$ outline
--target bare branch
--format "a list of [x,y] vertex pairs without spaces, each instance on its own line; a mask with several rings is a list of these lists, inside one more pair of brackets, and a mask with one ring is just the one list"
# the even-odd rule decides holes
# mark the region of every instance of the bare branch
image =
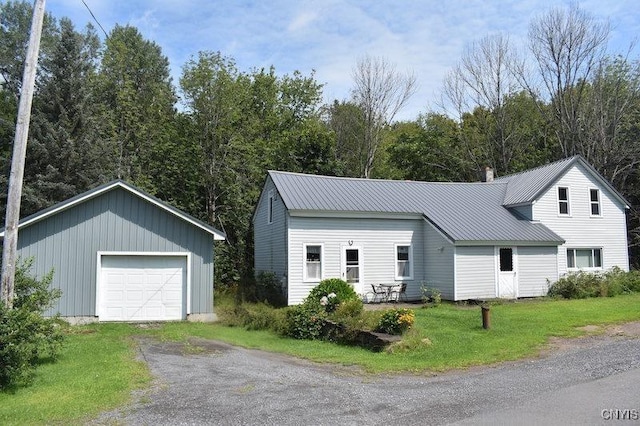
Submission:
[[353,101],[360,106],[363,112],[365,129],[363,142],[366,159],[361,175],[368,178],[371,173],[376,152],[381,142],[381,132],[384,127],[393,121],[397,113],[407,102],[417,89],[416,78],[413,74],[402,74],[397,71],[396,67],[383,58],[373,57],[366,55],[358,61],[353,71],[353,75],[355,86],[352,92]]

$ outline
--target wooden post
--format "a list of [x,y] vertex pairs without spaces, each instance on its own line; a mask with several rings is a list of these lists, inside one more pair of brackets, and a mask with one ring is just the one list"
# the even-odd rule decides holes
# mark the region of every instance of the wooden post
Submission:
[[38,57],[45,7],[45,0],[35,0],[28,48],[26,56],[15,135],[11,168],[9,180],[2,259],[2,269],[0,285],[2,300],[9,309],[13,306],[17,243],[21,196],[28,134]]

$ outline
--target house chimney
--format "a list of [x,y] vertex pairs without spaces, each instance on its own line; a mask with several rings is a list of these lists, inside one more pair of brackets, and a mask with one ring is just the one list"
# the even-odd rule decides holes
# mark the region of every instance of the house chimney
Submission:
[[487,166],[486,168],[485,166],[484,182],[490,183],[494,181],[494,173],[492,168]]

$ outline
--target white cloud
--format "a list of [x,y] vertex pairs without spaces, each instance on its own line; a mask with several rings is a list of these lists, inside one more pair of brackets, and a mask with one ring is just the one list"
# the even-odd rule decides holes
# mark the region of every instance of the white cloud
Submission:
[[[358,58],[366,53],[384,57],[396,64],[399,71],[414,71],[420,87],[409,106],[398,115],[402,119],[411,119],[427,111],[427,106],[434,106],[434,99],[448,70],[458,61],[466,45],[490,33],[502,32],[509,35],[512,42],[523,49],[530,20],[553,6],[566,7],[572,0],[552,0],[545,2],[534,0],[518,0],[494,2],[475,0],[324,0],[276,0],[272,1],[174,0],[141,1],[119,0],[85,0],[108,32],[117,23],[135,25],[145,37],[156,42],[170,59],[174,81],[179,77],[183,64],[200,50],[221,51],[224,55],[233,57],[241,70],[273,66],[279,74],[289,74],[297,69],[306,74],[315,69],[317,81],[325,84],[325,100],[348,98],[352,80],[351,72]],[[640,32],[640,11],[635,0],[604,2],[600,0],[584,0],[580,6],[597,17],[612,17],[612,46],[622,52]],[[93,20],[79,0],[49,0],[46,8],[58,17],[69,16],[80,28]]]

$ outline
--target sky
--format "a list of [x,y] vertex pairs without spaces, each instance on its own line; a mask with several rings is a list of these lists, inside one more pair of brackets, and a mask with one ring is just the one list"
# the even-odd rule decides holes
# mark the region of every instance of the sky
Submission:
[[[316,80],[324,85],[323,91],[326,102],[348,99],[353,85],[353,70],[358,60],[365,55],[383,58],[395,65],[397,72],[415,74],[418,90],[395,118],[402,120],[413,120],[419,115],[438,108],[438,101],[444,78],[460,59],[466,47],[485,36],[495,34],[509,35],[510,42],[524,50],[530,21],[554,7],[566,8],[571,2],[563,0],[532,1],[466,0],[273,0],[269,1],[237,0],[84,0],[107,33],[117,24],[135,26],[145,38],[158,44],[169,60],[174,84],[178,83],[183,65],[200,51],[217,51],[235,60],[240,71],[273,67],[278,75],[291,75],[296,69],[308,76],[314,71]],[[588,0],[576,3],[596,19],[607,20],[611,27],[610,52],[626,53],[633,42],[640,42],[640,2],[636,0]],[[79,30],[90,22],[101,32],[82,0],[46,0],[46,10],[58,18],[69,17]],[[631,57],[637,58],[640,48],[635,46]]]

